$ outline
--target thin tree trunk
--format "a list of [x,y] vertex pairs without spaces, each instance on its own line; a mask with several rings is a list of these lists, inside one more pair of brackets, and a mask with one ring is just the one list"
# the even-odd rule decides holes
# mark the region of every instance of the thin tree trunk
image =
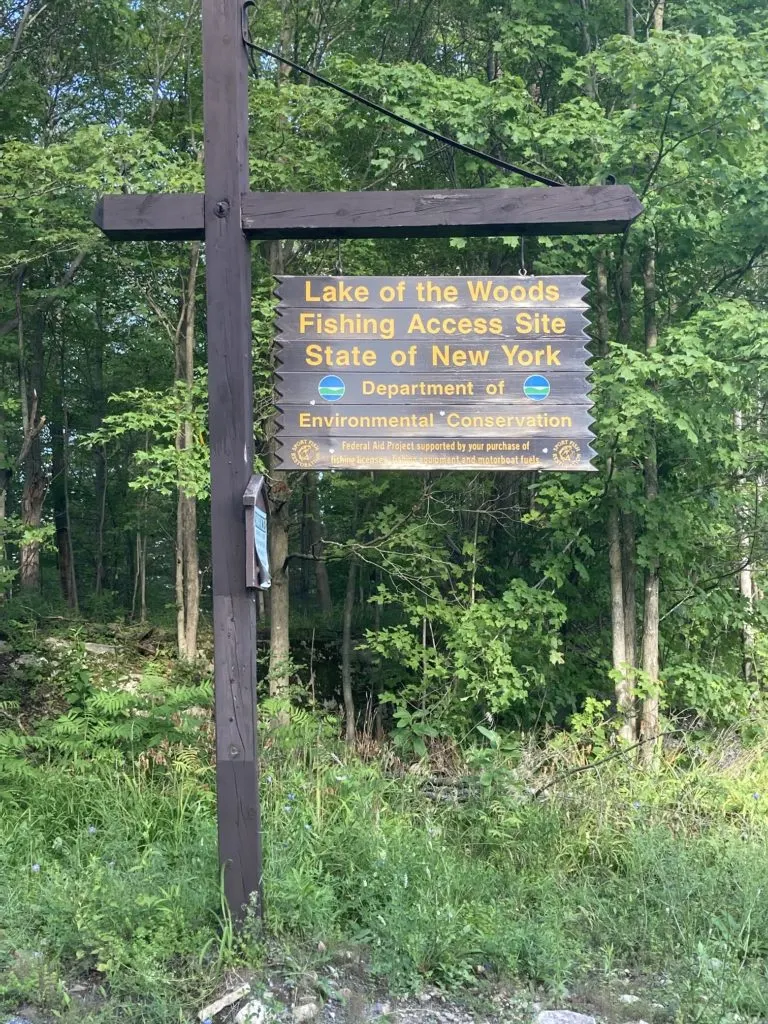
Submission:
[[147,539],[146,534],[142,539],[140,565],[140,622],[146,622],[147,616],[147,595],[146,591],[147,577]]
[[637,666],[637,652],[636,629],[637,617],[636,596],[637,578],[635,521],[633,512],[622,512],[620,516],[622,567],[624,602],[625,648],[627,664],[633,669]]
[[625,243],[621,250],[621,259],[617,283],[617,294],[619,309],[618,329],[617,334],[619,343],[629,344],[631,337],[632,309],[632,259]]
[[59,368],[59,389],[54,401],[55,419],[50,426],[51,441],[52,473],[50,492],[55,528],[55,540],[61,592],[63,598],[70,609],[77,611],[78,605],[70,522],[68,469],[69,455],[68,449],[69,441],[65,403],[65,385],[66,353],[65,340],[61,337]]
[[182,510],[183,494],[180,489],[177,496],[176,523],[175,559],[175,594],[177,641],[177,650],[179,659],[183,661],[189,660],[186,643],[186,633],[184,595],[184,576]]
[[653,30],[659,32],[663,30],[664,24],[665,4],[666,0],[656,0],[655,5],[653,10],[652,23]]
[[[631,663],[626,646],[626,627],[625,592],[619,506],[613,482],[607,513],[607,530],[611,604],[612,666],[614,671],[615,703],[620,722],[619,736],[625,741],[633,742],[635,738],[636,722],[633,693],[633,679],[628,667]],[[602,252],[596,261],[596,291],[595,304],[598,356],[606,358],[609,352],[608,279],[605,256]]]
[[137,532],[136,536],[135,549],[134,583],[132,595],[131,614],[131,621],[135,621],[140,575],[141,553],[141,533]]
[[[644,743],[641,749],[642,759],[647,763],[652,760],[658,747],[659,717],[659,558],[653,555],[645,573],[643,629],[642,640],[642,666],[647,693],[642,703],[640,736]],[[646,352],[651,354],[657,345],[655,252],[650,244],[645,256],[643,275],[645,335]],[[647,511],[651,514],[659,492],[656,436],[652,426],[647,455],[644,460],[645,494]]]
[[617,712],[621,722],[619,734],[622,739],[628,742],[633,742],[635,738],[635,719],[632,690],[631,678],[627,670],[628,661],[625,644],[624,597],[619,510],[615,502],[611,502],[608,510],[607,527],[610,575],[612,638],[612,658],[615,675],[615,695]]
[[[270,648],[269,677],[270,695],[287,695],[289,684],[290,660],[290,603],[288,555],[289,551],[290,497],[291,493],[290,478],[286,472],[276,469],[274,445],[274,424],[270,429],[269,463],[271,468],[269,493],[270,515],[269,548],[272,583],[270,590]],[[267,257],[271,275],[276,276],[283,274],[284,264],[282,244],[278,241],[267,244]]]
[[71,509],[69,486],[70,467],[69,452],[69,428],[67,412],[65,408],[64,415],[63,433],[64,481],[64,492],[65,518],[69,556],[68,562],[70,571],[69,592],[71,599],[71,606],[75,612],[79,614],[79,603],[72,532]]
[[[751,559],[752,541],[747,524],[747,511],[746,502],[740,501],[737,511],[737,530],[741,568],[739,574],[739,591],[744,603],[744,615],[742,627],[742,663],[745,682],[749,684],[753,681],[755,673],[754,650],[755,637],[754,628],[751,621],[754,608],[754,586],[753,569]],[[737,409],[734,413],[734,426],[738,437],[743,429],[743,417],[741,411]],[[738,473],[738,484],[741,497],[745,496],[745,473],[740,469]]]
[[[55,541],[61,594],[70,609],[75,607],[76,599],[71,586],[73,575],[70,559],[70,545],[66,495],[66,478],[64,449],[65,443],[65,432],[62,422],[51,423],[50,427],[52,446],[52,476],[50,492],[55,529]],[[57,419],[63,415],[59,408]]]
[[634,15],[634,5],[633,0],[625,0],[624,8],[625,18],[625,34],[631,38],[635,38]]
[[95,460],[96,468],[95,476],[96,494],[99,501],[95,575],[95,590],[97,597],[101,594],[103,589],[105,576],[104,557],[104,538],[106,514],[107,482],[107,450],[106,445],[102,445],[100,450],[96,450]]
[[[35,531],[41,527],[44,502],[47,490],[47,482],[43,469],[40,433],[46,421],[38,413],[44,371],[43,348],[44,321],[41,316],[34,318],[30,350],[26,350],[21,309],[20,284],[17,297],[19,352],[19,372],[24,436],[21,459],[24,480],[22,498],[22,524],[30,530]],[[39,591],[41,582],[40,556],[41,550],[40,540],[34,537],[21,545],[19,582],[22,589],[28,591]]]
[[308,471],[305,476],[305,490],[307,502],[307,513],[310,551],[314,558],[314,562],[318,601],[322,615],[328,617],[332,614],[332,603],[327,564],[324,559],[323,529],[317,483],[317,474]]
[[[107,478],[107,453],[106,444],[93,449],[95,491],[98,521],[95,560],[95,592],[97,596],[101,595],[105,580],[104,551],[104,535],[106,516]],[[106,397],[104,383],[104,339],[106,332],[102,323],[101,309],[97,304],[96,313],[96,320],[98,328],[94,345],[89,354],[92,383],[92,408],[93,430],[101,429],[106,409]]]
[[356,742],[356,725],[354,700],[352,686],[352,624],[355,599],[357,568],[356,557],[351,555],[347,579],[342,628],[342,687],[345,712],[346,734],[346,743],[351,746]]
[[289,684],[290,658],[290,643],[289,620],[290,606],[288,561],[289,545],[289,510],[290,488],[284,472],[272,471],[269,496],[270,503],[269,553],[272,582],[270,589],[270,649],[269,676],[270,694],[274,696],[286,695]]
[[[589,0],[578,0],[581,11],[580,24],[582,55],[587,56],[591,53],[593,48],[588,19],[589,15]],[[590,99],[595,99],[597,91],[594,68],[592,67],[586,80],[585,85],[585,93]]]
[[[197,513],[196,498],[179,487],[177,501],[176,570],[177,638],[179,656],[181,660],[194,661],[197,655],[197,636],[199,620],[199,556],[197,536]],[[175,338],[176,360],[176,379],[184,382],[191,393],[194,383],[194,351],[196,312],[196,283],[200,257],[200,243],[193,243],[190,248],[189,267],[182,296],[182,312]],[[190,449],[194,443],[191,423],[187,420],[180,429],[177,445],[180,451]]]

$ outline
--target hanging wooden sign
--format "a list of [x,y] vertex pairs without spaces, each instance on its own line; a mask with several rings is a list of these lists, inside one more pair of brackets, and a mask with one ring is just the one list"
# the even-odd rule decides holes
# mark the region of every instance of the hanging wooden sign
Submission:
[[584,277],[571,276],[491,277],[447,277],[285,277],[278,279],[277,396],[278,456],[284,469],[440,469],[512,469],[592,470],[591,422]]

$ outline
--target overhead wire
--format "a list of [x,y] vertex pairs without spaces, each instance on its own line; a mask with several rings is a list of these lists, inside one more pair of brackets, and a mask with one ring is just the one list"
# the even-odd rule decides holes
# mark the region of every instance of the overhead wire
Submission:
[[248,10],[256,5],[256,0],[246,0],[243,7],[242,41],[248,52],[249,65],[254,74],[258,76],[260,70],[253,55],[256,53],[286,65],[326,87],[336,91],[342,95],[430,138],[490,164],[507,172],[519,175],[529,180],[552,187],[564,187],[563,183],[520,167],[462,142],[397,113],[379,103],[336,83],[284,56],[253,42],[251,38]]

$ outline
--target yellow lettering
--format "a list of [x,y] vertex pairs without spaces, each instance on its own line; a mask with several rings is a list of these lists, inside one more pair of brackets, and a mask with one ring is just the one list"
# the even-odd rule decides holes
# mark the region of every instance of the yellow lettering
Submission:
[[492,285],[492,280],[475,280],[467,279],[467,285],[472,301],[486,301],[490,298]]

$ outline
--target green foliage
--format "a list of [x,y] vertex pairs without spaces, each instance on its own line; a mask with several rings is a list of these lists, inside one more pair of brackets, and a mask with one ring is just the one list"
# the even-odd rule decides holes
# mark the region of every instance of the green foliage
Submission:
[[396,737],[400,745],[424,755],[424,738],[438,734],[429,721],[457,736],[465,732],[479,716],[500,717],[525,701],[531,687],[542,685],[547,674],[540,664],[557,665],[561,660],[559,630],[565,618],[565,608],[547,591],[531,587],[517,579],[495,600],[482,596],[475,600],[470,599],[470,585],[457,578],[449,598],[437,593],[427,601],[380,589],[376,601],[401,604],[408,623],[368,632],[365,646],[410,672],[410,680],[398,692],[385,695],[384,700],[395,705]]
[[[138,389],[111,396],[110,401],[128,406],[125,412],[105,416],[101,428],[84,439],[84,444],[92,448],[132,435],[145,440],[144,447],[135,447],[133,457],[137,473],[128,486],[135,489],[149,490],[161,495],[170,495],[178,488],[188,495],[200,498],[207,497],[210,486],[209,456],[206,439],[207,419],[207,380],[205,372],[197,371],[193,388],[178,380],[164,395],[143,389]],[[177,441],[188,424],[193,444],[182,446]]]
[[[704,1024],[720,1024],[730,1012],[758,1019],[768,1008],[768,982],[764,968],[768,906],[763,849],[767,825],[768,760],[764,746],[703,749],[680,742],[651,776],[618,759],[577,775],[572,770],[590,763],[563,749],[470,749],[456,779],[446,777],[437,794],[431,779],[391,777],[380,765],[345,757],[330,722],[273,702],[264,710],[279,726],[262,725],[264,828],[270,930],[281,947],[310,950],[322,940],[331,955],[353,943],[364,950],[371,971],[396,992],[430,982],[449,987],[477,985],[479,963],[486,976],[573,990],[585,979],[607,985],[625,966],[658,993],[657,975],[670,979],[663,996],[668,1013]],[[231,966],[260,969],[260,946],[233,939],[220,924],[212,770],[205,745],[199,745],[193,771],[179,758],[148,768],[145,759],[111,761],[76,750],[52,749],[4,794],[4,819],[12,823],[0,840],[0,903],[5,909],[0,948],[0,1006],[12,1012],[23,1000],[73,1021],[85,1012],[78,998],[67,994],[74,980],[97,982],[102,988],[97,1019],[154,1022],[189,1018],[210,996]],[[66,675],[74,692],[86,684],[72,665]],[[531,793],[552,780],[557,783],[536,799]]]

